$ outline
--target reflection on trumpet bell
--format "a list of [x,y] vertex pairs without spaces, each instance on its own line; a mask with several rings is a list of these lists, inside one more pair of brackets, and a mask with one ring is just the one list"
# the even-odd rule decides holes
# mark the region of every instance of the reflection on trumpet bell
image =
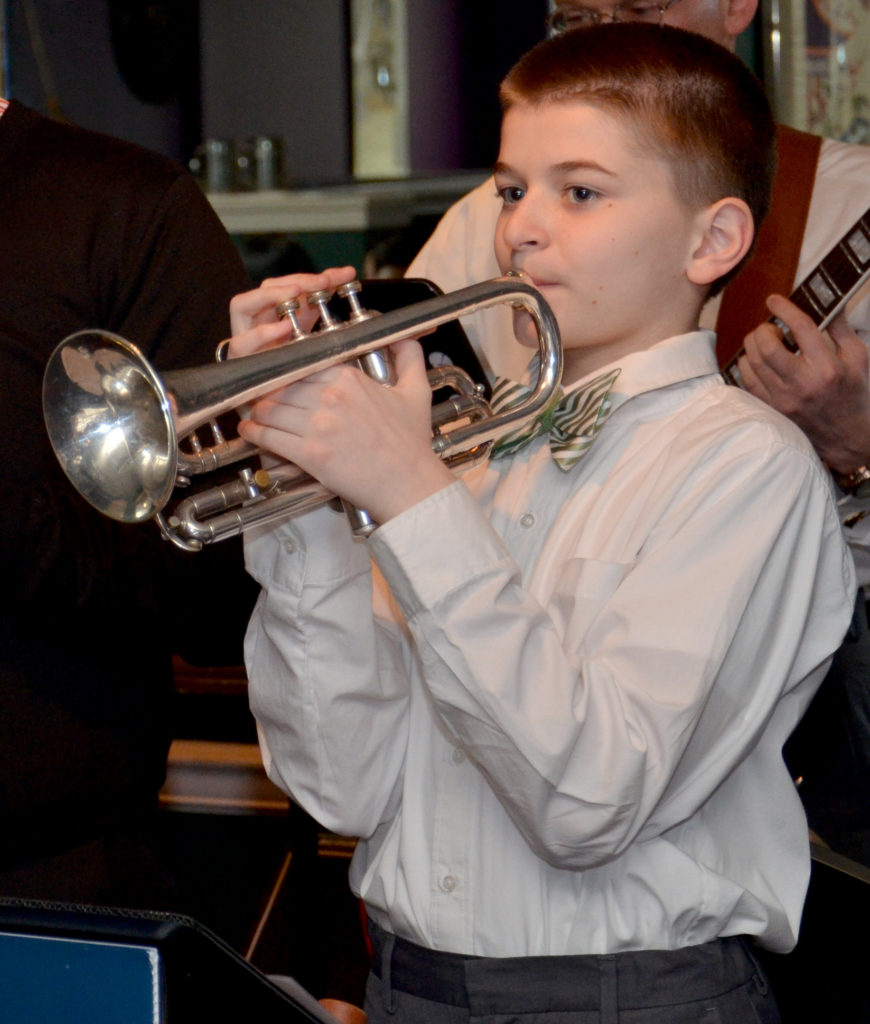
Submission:
[[43,383],[43,406],[49,437],[64,471],[84,498],[106,515],[123,522],[138,522],[149,518],[168,501],[175,481],[176,439],[170,409],[170,400],[159,379],[137,348],[123,339],[106,331],[79,331],[60,344],[49,361]]
[[[538,328],[540,372],[527,401],[518,408],[492,415],[476,384],[458,367],[442,367],[429,373],[433,390],[450,389],[453,395],[433,407],[433,450],[457,471],[485,457],[492,442],[542,412],[558,387],[562,373],[558,330],[552,312],[538,291],[523,281],[505,276],[383,314],[368,314],[348,323],[296,337],[291,344],[230,361],[157,375],[136,347],[120,337],[101,330],[80,331],[61,342],[48,362],[43,383],[43,407],[49,436],[58,460],[74,486],[97,510],[119,521],[135,523],[155,517],[166,535],[180,546],[190,550],[329,501],[336,497],[300,472],[285,466],[262,479],[246,466],[236,481],[187,498],[169,515],[162,513],[177,485],[253,454],[256,450],[238,437],[227,442],[218,431],[213,444],[203,447],[195,432],[230,411],[329,366],[363,358],[403,338],[423,334],[467,314],[499,304],[522,305]],[[193,436],[186,451],[178,443],[189,434]]]

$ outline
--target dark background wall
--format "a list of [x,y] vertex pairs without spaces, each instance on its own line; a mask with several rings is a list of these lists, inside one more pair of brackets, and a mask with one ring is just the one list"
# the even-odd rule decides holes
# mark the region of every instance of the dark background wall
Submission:
[[508,5],[501,0],[408,0],[411,166],[416,171],[488,168],[496,159],[500,119],[497,91],[499,82],[522,53],[544,37],[544,21],[548,7],[547,0],[526,0]]
[[[126,21],[125,14],[133,14],[132,5],[99,0],[5,0],[7,59],[7,93],[27,105],[86,127],[126,138],[179,159],[199,132],[198,115],[199,100],[198,37],[195,1],[178,0],[165,31],[156,23],[148,33]],[[129,34],[121,27],[126,23],[138,39],[139,63],[148,60],[153,89],[160,79],[165,91],[158,102],[138,97],[122,75],[116,57],[112,33],[113,25],[120,27],[119,42],[124,52]],[[168,42],[159,43],[160,38],[172,41],[173,67],[157,57],[171,48]],[[167,95],[164,88],[172,81],[172,93]]]
[[236,0],[200,0],[203,136],[243,139],[258,134],[282,137],[287,168],[295,181],[319,184],[348,178],[351,164],[350,87],[348,63],[348,17],[343,0],[250,0],[242,5]]
[[[132,140],[186,162],[201,139],[213,137],[243,140],[260,133],[282,137],[293,183],[330,183],[349,179],[352,148],[348,48],[349,14],[344,0],[194,0],[5,0],[9,95],[37,109],[62,115],[74,123]],[[542,36],[547,0],[525,0],[507,12],[499,0],[408,0],[412,169],[419,173],[488,166],[494,160],[498,126],[497,83],[516,58]]]
[[203,137],[226,137],[242,140],[257,134],[280,135],[293,142],[292,165],[300,177],[326,181],[346,176],[349,165],[349,107],[346,65],[346,19],[343,0],[256,0],[243,6],[229,0],[6,0],[9,95],[45,112],[58,113],[76,124],[125,138],[186,162]]

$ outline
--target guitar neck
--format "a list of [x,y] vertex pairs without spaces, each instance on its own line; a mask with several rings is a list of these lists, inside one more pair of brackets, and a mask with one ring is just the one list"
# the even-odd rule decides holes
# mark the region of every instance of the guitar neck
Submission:
[[[820,330],[826,327],[870,275],[870,209],[868,209],[827,254],[815,268],[799,285],[789,297],[790,301],[810,317]],[[741,382],[737,362],[744,351],[742,347],[721,371],[727,382],[740,386]],[[768,322],[775,323],[783,333],[783,343],[790,351],[797,352],[797,346],[784,324],[773,316]]]

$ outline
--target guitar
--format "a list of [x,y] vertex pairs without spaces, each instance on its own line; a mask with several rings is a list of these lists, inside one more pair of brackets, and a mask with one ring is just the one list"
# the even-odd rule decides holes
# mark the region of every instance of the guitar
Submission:
[[[869,207],[788,298],[810,317],[820,330],[826,327],[870,275],[870,209]],[[742,347],[720,370],[726,381],[737,386],[742,385],[737,362],[744,351]],[[777,317],[771,317],[768,322],[776,324],[783,333],[782,342],[791,352],[797,352],[798,348],[786,326]]]

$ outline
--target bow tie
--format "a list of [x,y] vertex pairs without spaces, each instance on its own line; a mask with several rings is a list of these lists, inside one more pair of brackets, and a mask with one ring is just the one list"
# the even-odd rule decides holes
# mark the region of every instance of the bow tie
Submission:
[[[567,473],[578,462],[588,449],[611,410],[610,392],[620,372],[618,368],[593,379],[582,387],[566,395],[560,390],[547,408],[532,422],[502,437],[492,448],[489,458],[498,459],[510,456],[543,434],[548,433],[551,455],[559,468]],[[531,392],[531,388],[504,378],[497,378],[493,387],[490,405],[494,413],[517,407]]]

